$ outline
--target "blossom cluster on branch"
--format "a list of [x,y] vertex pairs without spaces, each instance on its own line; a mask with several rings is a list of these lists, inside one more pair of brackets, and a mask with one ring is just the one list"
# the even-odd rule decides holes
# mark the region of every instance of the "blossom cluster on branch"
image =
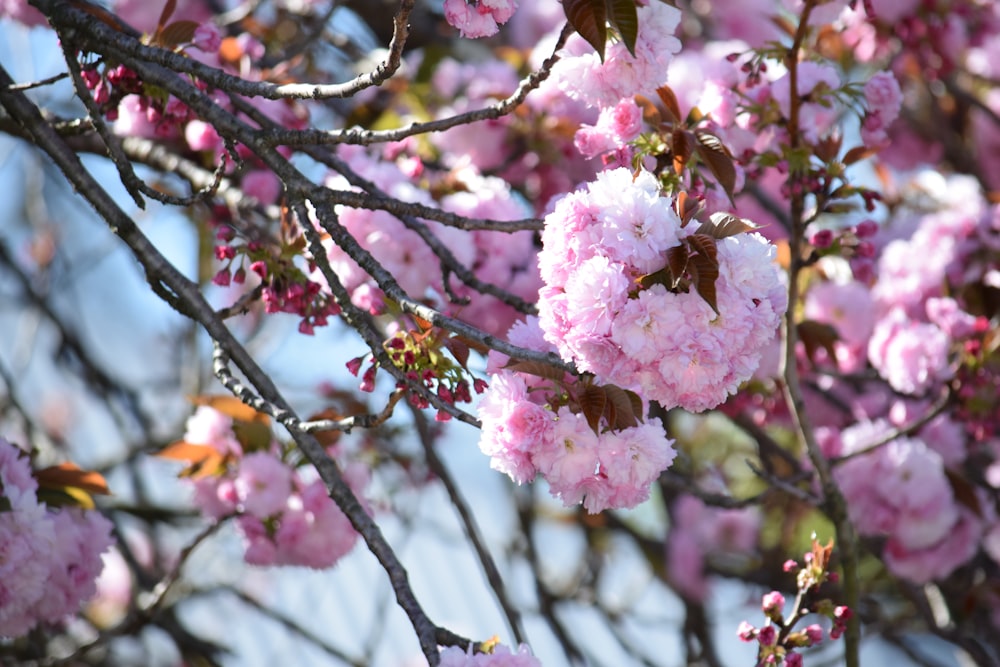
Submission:
[[[211,338],[211,372],[231,397],[173,378],[173,402],[104,371],[43,289],[64,262],[61,223],[25,204],[24,251],[0,247],[0,266],[23,299],[61,334],[58,358],[107,404],[120,400],[142,434],[135,437],[111,408],[131,447],[111,469],[135,476],[134,459],[150,454],[183,463],[181,488],[206,530],[165,569],[121,546],[138,587],[126,618],[113,628],[91,618],[88,639],[64,624],[94,592],[101,556],[118,533],[137,515],[150,526],[184,519],[155,507],[94,503],[105,482],[70,466],[35,472],[21,451],[0,439],[0,637],[0,660],[66,646],[97,661],[103,644],[157,622],[184,649],[196,643],[164,609],[194,547],[232,524],[248,565],[330,568],[365,548],[378,562],[427,662],[442,665],[538,665],[517,610],[437,441],[470,425],[486,465],[510,478],[519,535],[511,548],[532,570],[538,614],[571,663],[591,652],[565,625],[559,610],[583,599],[603,603],[603,565],[620,536],[638,551],[650,578],[684,598],[687,661],[718,665],[704,613],[716,574],[764,586],[763,623],[738,628],[759,665],[802,665],[814,647],[842,637],[845,665],[858,666],[861,628],[908,627],[952,643],[978,664],[997,664],[1000,591],[1000,164],[1000,6],[988,1],[771,0],[670,3],[657,0],[461,0],[392,2],[393,16],[360,2],[166,0],[162,7],[122,0],[102,6],[76,0],[0,0],[1,30],[47,41],[66,61],[52,78],[17,83],[0,62],[0,132],[38,148],[128,248],[155,294]],[[445,488],[513,636],[510,646],[462,637],[430,620],[381,525],[414,494]],[[288,375],[268,371],[253,337],[286,315],[296,337],[348,332],[326,354],[351,377],[299,403]],[[536,532],[545,523],[573,526],[588,546],[570,586],[546,573]],[[63,433],[36,423],[3,359],[0,374],[35,456],[65,460]],[[196,245],[184,270],[136,211],[182,210]],[[616,641],[638,656],[617,625],[621,608],[602,608]],[[115,193],[84,152],[115,170],[124,189]],[[57,507],[45,499],[52,491],[85,507]],[[203,340],[192,334],[188,359],[203,358]],[[399,428],[398,405],[410,409],[412,429]],[[73,98],[70,105],[52,104],[49,89]],[[884,639],[910,649],[897,632]]]

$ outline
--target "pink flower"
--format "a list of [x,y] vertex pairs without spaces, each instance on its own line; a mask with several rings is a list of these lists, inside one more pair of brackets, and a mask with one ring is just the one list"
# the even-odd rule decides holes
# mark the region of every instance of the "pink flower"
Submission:
[[918,395],[924,393],[937,382],[948,378],[951,374],[948,364],[948,355],[950,340],[946,333],[935,325],[911,321],[901,309],[895,309],[877,323],[868,346],[869,360],[883,378],[896,390],[903,393]]
[[499,26],[507,22],[513,14],[517,7],[517,0],[451,0],[445,0],[443,8],[447,22],[454,27],[458,28],[463,37],[474,38],[492,36],[498,32]]
[[292,489],[292,470],[284,463],[269,453],[263,452],[254,452],[246,456],[240,461],[239,468],[233,483],[234,489],[244,511],[262,520],[280,512],[285,506]]
[[199,25],[195,30],[192,41],[193,45],[204,52],[209,53],[216,53],[221,46],[222,40],[222,34],[219,28],[214,23],[206,22]]

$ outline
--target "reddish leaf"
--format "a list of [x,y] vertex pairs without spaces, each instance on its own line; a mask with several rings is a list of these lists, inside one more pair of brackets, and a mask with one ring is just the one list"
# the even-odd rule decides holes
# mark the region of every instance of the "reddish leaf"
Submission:
[[680,176],[690,160],[692,153],[692,148],[691,133],[677,128],[672,135],[672,143],[673,167],[676,174]]
[[613,384],[609,384],[602,387],[607,398],[609,409],[609,424],[613,430],[619,430],[636,426],[639,421],[635,412],[632,399],[627,391]]
[[182,440],[169,445],[159,452],[157,456],[172,460],[177,460],[190,463],[179,475],[183,477],[202,478],[216,475],[223,471],[226,458],[213,447],[208,445],[188,443]]
[[565,16],[570,24],[597,52],[603,63],[605,46],[607,39],[607,8],[605,0],[564,0],[563,5]]
[[176,0],[167,0],[160,15],[155,33],[154,34],[154,42],[156,41],[155,37],[159,37],[170,18],[176,9]]
[[579,401],[582,412],[586,419],[588,424],[595,434],[599,434],[599,423],[602,416],[604,416],[607,406],[607,395],[603,387],[592,385],[588,385],[584,389]]
[[678,100],[675,94],[670,87],[665,85],[658,88],[656,92],[667,110],[672,116],[671,120],[675,123],[679,123],[681,119],[681,113]]
[[511,360],[504,368],[515,372],[519,372],[537,376],[555,381],[562,381],[566,374],[560,369],[542,362],[532,361],[521,361]]
[[710,215],[710,222],[703,223],[696,232],[698,234],[704,234],[716,239],[722,239],[745,232],[757,229],[755,225],[749,221],[727,213],[718,212]]
[[630,54],[635,58],[635,45],[638,33],[638,20],[635,0],[606,0],[607,14],[611,24],[617,31]]
[[89,494],[110,495],[110,491],[105,480],[101,474],[93,471],[84,471],[73,463],[67,462],[58,465],[45,468],[34,473],[36,479],[40,488],[59,489],[66,487],[71,487],[82,490]]
[[676,209],[678,214],[681,219],[681,228],[686,227],[704,208],[704,203],[695,198],[689,196],[685,191],[680,191],[677,196],[676,205]]
[[731,203],[735,205],[734,198],[734,191],[736,179],[736,172],[731,154],[716,136],[706,132],[696,132],[696,138],[695,149],[700,159],[708,168],[719,185],[724,189]]
[[202,405],[210,407],[230,417],[235,420],[247,422],[257,422],[265,424],[270,424],[270,418],[265,414],[257,411],[233,396],[202,395],[189,398],[196,405]]
[[156,37],[155,44],[172,49],[181,44],[190,43],[193,39],[195,31],[200,25],[200,22],[184,20],[172,23],[164,28]]
[[[325,447],[329,447],[335,444],[339,440],[343,433],[341,430],[330,430],[326,431],[318,431],[313,433],[314,437]],[[323,421],[327,420],[334,421],[339,421],[346,416],[334,408],[327,408],[308,417],[307,421]]]
[[805,348],[807,358],[814,364],[816,363],[815,356],[818,350],[822,349],[826,351],[828,359],[836,366],[837,361],[834,344],[839,338],[837,330],[829,324],[811,320],[804,320],[797,325],[796,329],[799,337]]
[[444,345],[451,353],[461,367],[467,370],[467,364],[470,354],[470,347],[462,340],[457,338],[451,337],[445,340]]
[[668,269],[671,276],[671,283],[667,286],[671,289],[675,289],[679,281],[687,271],[690,252],[687,246],[683,244],[670,248],[667,252]]
[[865,146],[857,146],[847,151],[842,160],[844,165],[851,165],[857,162],[878,153],[877,149],[873,149]]
[[945,468],[945,473],[949,483],[952,488],[955,499],[973,512],[977,517],[983,517],[983,510],[978,497],[975,486],[967,479],[960,474],[950,469]]
[[715,242],[709,235],[695,234],[686,239],[695,254],[689,260],[689,272],[697,292],[718,316],[716,281],[719,276],[719,267]]
[[648,289],[654,285],[659,284],[666,286],[668,289],[672,288],[674,280],[669,269],[665,267],[653,273],[641,276],[636,280],[641,289]]

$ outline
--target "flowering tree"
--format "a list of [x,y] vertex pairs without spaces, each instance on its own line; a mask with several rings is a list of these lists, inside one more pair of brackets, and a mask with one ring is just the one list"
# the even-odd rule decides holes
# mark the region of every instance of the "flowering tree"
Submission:
[[[1000,213],[995,164],[1000,133],[1000,8],[986,0],[671,2],[652,0],[468,0],[375,2],[168,0],[164,3],[0,0],[7,46],[0,64],[0,120],[12,210],[4,216],[0,268],[12,304],[0,359],[5,389],[0,438],[0,657],[21,664],[222,664],[237,637],[211,635],[196,621],[198,605],[220,592],[316,649],[326,664],[403,664],[384,644],[409,647],[411,665],[732,664],[731,643],[749,665],[860,664],[865,637],[879,639],[916,665],[940,665],[929,649],[981,666],[999,663],[1000,586]],[[365,638],[283,612],[254,594],[253,573],[317,571],[333,583],[352,560],[376,564],[362,595],[384,585],[408,635]],[[437,617],[461,618],[414,582],[426,570],[444,578],[459,563],[403,554],[416,505],[443,492],[487,583],[477,607],[493,609],[497,625],[473,637]],[[735,596],[759,600],[762,615],[722,628],[711,601],[722,580],[743,582]],[[95,265],[94,237],[128,251],[129,262],[73,294]],[[220,552],[244,576],[207,582],[199,554]],[[470,467],[505,483],[488,499],[468,502]],[[639,637],[650,614],[677,634],[671,648]],[[53,53],[50,72],[20,71],[28,51]],[[278,338],[303,351],[292,364],[268,362]],[[477,451],[458,475],[447,442]],[[622,562],[640,571],[638,587],[622,580]],[[483,536],[493,520],[505,526],[498,538]],[[137,297],[136,274],[154,294]]]

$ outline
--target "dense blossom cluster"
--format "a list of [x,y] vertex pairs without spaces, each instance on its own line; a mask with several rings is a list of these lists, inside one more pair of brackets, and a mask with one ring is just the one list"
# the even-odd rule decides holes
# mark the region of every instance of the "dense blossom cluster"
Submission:
[[513,653],[509,647],[502,645],[495,645],[491,653],[473,653],[471,649],[464,651],[458,647],[451,647],[444,649],[441,653],[440,667],[541,667],[541,662],[532,655],[530,648],[523,644]]
[[27,457],[18,447],[0,438],[0,637],[16,637],[24,634],[39,624],[57,624],[79,611],[80,605],[96,593],[95,581],[103,566],[101,554],[112,545],[112,524],[97,511],[72,507],[50,508],[37,498],[38,486]]
[[[245,541],[245,558],[248,563],[259,565],[299,565],[314,568],[329,568],[353,548],[358,536],[347,518],[330,497],[322,480],[291,466],[281,459],[279,444],[269,441],[261,448],[242,442],[234,431],[234,418],[205,404],[199,407],[188,421],[183,443],[211,448],[218,455],[219,465],[192,477],[195,499],[202,512],[214,519],[234,517]],[[343,474],[355,490],[360,491],[367,485],[369,471],[361,465],[346,465]]]
[[[595,430],[573,394],[584,389],[577,383],[562,384],[513,370],[497,369],[478,406],[482,427],[479,449],[491,458],[491,467],[507,474],[518,483],[531,482],[538,474],[545,478],[552,494],[568,506],[581,504],[592,514],[608,508],[633,507],[648,498],[650,485],[673,460],[675,453],[659,419],[652,418],[625,428],[615,428],[604,419]],[[528,322],[515,325],[510,334],[511,340],[521,345],[549,349],[542,340],[537,318],[530,318]],[[499,358],[491,354],[493,368],[500,366]]]
[[[616,4],[500,0],[443,0],[443,18],[464,37],[494,37],[505,23],[515,50],[473,63],[412,47],[392,84],[327,106],[220,90],[185,74],[218,110],[256,127],[241,110],[247,103],[288,130],[305,129],[310,112],[364,128],[309,147],[326,153],[328,168],[289,187],[255,154],[166,90],[107,53],[73,52],[84,88],[115,135],[147,138],[208,173],[217,167],[253,212],[253,222],[207,193],[216,287],[258,282],[261,311],[294,313],[305,335],[342,314],[327,279],[334,275],[386,340],[383,350],[402,376],[412,406],[469,404],[479,392],[480,451],[518,485],[541,479],[559,501],[591,512],[636,507],[675,457],[675,415],[726,406],[727,427],[745,430],[756,443],[753,484],[809,499],[817,468],[829,465],[865,553],[879,557],[887,575],[915,584],[992,582],[1000,556],[1000,412],[1000,206],[995,205],[1000,169],[1000,93],[986,85],[1000,78],[1000,4],[988,2],[721,0],[690,4],[688,16],[666,2],[637,0],[634,36],[603,13],[593,15],[612,36],[603,52],[579,33],[570,34],[538,87],[511,113],[379,145],[377,128],[444,118],[494,105],[517,90],[523,75],[549,57],[568,13]],[[323,484],[279,442],[204,404],[192,416],[175,458],[187,453],[195,503],[212,520],[232,520],[244,538],[247,563],[328,568],[351,550],[358,536]],[[25,456],[0,439],[0,636],[20,636],[39,624],[57,624],[91,594],[111,527],[99,512],[45,507]],[[253,82],[280,84],[324,76],[314,54],[279,63],[284,38],[261,13],[217,27],[203,2],[167,3],[192,22],[164,31],[143,3],[121,0],[113,9],[144,31],[143,49],[164,49]],[[758,537],[786,518],[780,548],[800,539],[813,513],[714,508],[690,494],[664,498],[671,524],[662,551],[668,584],[692,605],[704,602],[716,560],[762,553]],[[790,610],[777,590],[762,598],[763,625],[742,624],[737,636],[757,645],[759,663],[800,667],[805,649],[845,634],[852,610],[827,599],[810,608],[827,620],[796,628],[830,573],[830,548],[815,546],[802,565],[790,560],[800,590]],[[448,348],[453,333],[405,320],[386,292],[397,285],[411,299],[485,331],[531,351],[556,353],[580,374],[488,353],[489,382],[471,379],[466,360],[475,342]],[[439,656],[444,667],[539,665],[526,646],[487,652],[445,648]],[[948,602],[955,626],[983,616],[1000,628],[995,590]],[[311,220],[299,220],[285,207],[280,231],[268,227],[279,204],[321,183],[337,206],[309,199]],[[706,209],[760,223],[760,232],[702,232]],[[43,26],[45,17],[22,0],[0,0],[0,15]],[[347,363],[365,391],[374,391],[378,364],[368,352]],[[692,437],[692,473],[730,464]],[[471,219],[450,225],[401,212],[413,203]],[[782,364],[778,326],[785,312],[800,344]],[[787,262],[800,303],[788,303],[788,281],[766,236],[793,254]],[[877,155],[877,180],[858,186],[852,165]],[[356,493],[367,485],[371,469],[348,463],[343,473]],[[283,0],[267,11],[286,18],[320,3]],[[302,230],[321,234],[324,253],[305,253]],[[941,176],[940,159],[970,176]],[[820,453],[787,447],[791,441],[819,445]],[[290,156],[302,146],[291,141],[274,155]],[[646,416],[654,400],[670,418]],[[777,379],[783,367],[803,382]]]
[[545,285],[539,293],[540,325],[561,356],[604,381],[635,390],[662,405],[700,411],[717,406],[749,378],[758,365],[763,347],[772,340],[788,299],[774,259],[774,248],[756,233],[739,234],[718,241],[719,279],[715,282],[718,312],[695,290],[677,293],[658,283],[640,290],[639,279],[665,268],[667,252],[696,230],[694,225],[683,226],[669,199],[660,195],[657,180],[646,171],[635,175],[625,167],[600,173],[596,181],[560,200],[546,220],[539,263]]

